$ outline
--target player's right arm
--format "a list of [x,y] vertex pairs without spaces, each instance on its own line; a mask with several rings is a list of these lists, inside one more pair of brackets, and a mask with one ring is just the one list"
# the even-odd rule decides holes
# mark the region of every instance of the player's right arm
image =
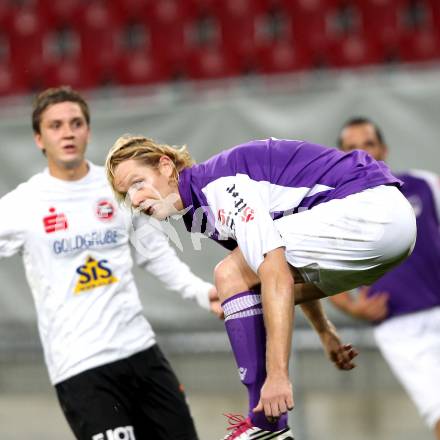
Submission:
[[[3,196],[0,200],[0,258],[11,256],[21,251],[24,244],[24,237],[25,235],[22,226],[23,220],[20,215],[26,215],[20,213],[22,210],[20,206],[20,198],[17,189]],[[21,204],[26,202],[22,199]]]
[[357,319],[361,319],[369,321],[378,321],[384,319],[388,313],[388,308],[387,304],[388,300],[388,294],[384,292],[377,293],[373,296],[368,296],[369,287],[364,286],[359,289],[359,295],[353,295],[349,292],[344,292],[330,297],[330,301],[340,310],[350,316]]

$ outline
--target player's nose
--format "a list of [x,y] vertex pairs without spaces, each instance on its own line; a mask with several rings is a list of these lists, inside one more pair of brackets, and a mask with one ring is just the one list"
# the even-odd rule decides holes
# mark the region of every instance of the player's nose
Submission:
[[138,191],[134,194],[130,195],[131,203],[135,208],[139,207],[145,199],[145,197],[143,197],[142,193]]

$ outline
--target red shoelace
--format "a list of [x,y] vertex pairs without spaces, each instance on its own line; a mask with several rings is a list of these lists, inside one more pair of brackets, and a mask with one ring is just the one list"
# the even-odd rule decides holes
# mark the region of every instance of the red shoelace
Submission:
[[227,413],[223,415],[228,418],[228,422],[231,426],[226,429],[234,431],[227,437],[228,440],[232,440],[236,438],[250,428],[254,427],[253,426],[249,418],[245,418],[244,415]]

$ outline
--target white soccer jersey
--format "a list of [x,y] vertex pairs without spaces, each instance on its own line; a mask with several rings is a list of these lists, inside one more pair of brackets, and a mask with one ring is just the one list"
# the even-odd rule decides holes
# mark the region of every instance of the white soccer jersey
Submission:
[[[55,384],[88,369],[127,357],[155,344],[155,336],[142,311],[142,307],[132,273],[133,263],[130,250],[131,215],[128,211],[117,205],[105,176],[104,169],[89,163],[90,169],[85,177],[77,181],[64,181],[52,177],[47,170],[34,176],[0,199],[0,258],[22,252],[26,274],[35,301],[40,335],[51,382]],[[164,236],[152,228],[146,233],[143,227],[143,253],[137,255],[137,262],[160,279],[167,288],[181,292],[183,297],[196,299],[202,307],[209,308],[208,292],[212,285],[195,276],[177,256]]]

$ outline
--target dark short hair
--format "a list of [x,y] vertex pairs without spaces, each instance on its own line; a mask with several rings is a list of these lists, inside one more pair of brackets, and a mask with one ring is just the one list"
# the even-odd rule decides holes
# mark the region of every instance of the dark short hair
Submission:
[[353,117],[347,120],[340,129],[337,141],[338,148],[342,148],[342,133],[344,129],[350,127],[360,125],[369,124],[373,126],[376,135],[378,140],[381,144],[385,144],[385,139],[381,129],[377,124],[370,119],[365,117],[361,117],[357,116],[358,117]]
[[34,133],[40,134],[41,117],[44,111],[51,105],[64,102],[71,102],[78,103],[88,126],[90,123],[90,114],[88,105],[84,98],[76,91],[67,86],[63,86],[56,88],[49,88],[40,93],[35,99],[33,104],[32,121],[32,126]]

